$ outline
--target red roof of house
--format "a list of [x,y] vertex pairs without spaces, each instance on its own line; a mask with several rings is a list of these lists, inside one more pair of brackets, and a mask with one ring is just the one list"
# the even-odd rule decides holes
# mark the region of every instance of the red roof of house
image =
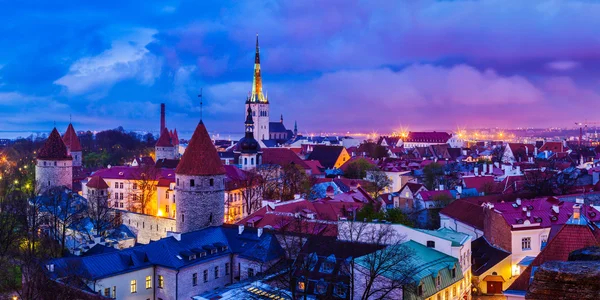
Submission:
[[323,172],[320,170],[325,168],[320,164],[320,162],[316,160],[315,160],[307,160],[303,162],[308,165],[311,170],[311,174],[314,175],[321,175]]
[[517,155],[516,152],[518,151],[522,151],[529,155],[529,156],[533,156],[534,152],[535,146],[531,144],[517,143],[509,143],[508,145],[513,153],[513,155]]
[[451,198],[454,198],[449,190],[442,190],[434,191],[436,190],[432,191],[422,191],[418,194],[422,196],[423,201],[433,201],[436,196],[445,195]]
[[107,183],[99,176],[97,175],[95,175],[91,177],[91,179],[87,182],[86,186],[89,188],[102,189],[108,189],[109,187]]
[[[270,226],[277,230],[285,230],[300,233],[321,234],[329,236],[333,236],[337,235],[337,224],[323,224],[323,222],[314,222],[317,221],[325,221],[336,222],[341,217],[347,217],[348,212],[359,210],[365,204],[358,202],[354,202],[350,203],[346,202],[329,201],[323,202],[312,202],[308,200],[301,199],[278,203],[273,206],[266,206],[238,222],[239,225],[249,225],[250,222],[253,227],[261,227]],[[300,225],[294,221],[298,215],[307,221]]]
[[487,176],[475,176],[463,177],[462,179],[464,183],[466,188],[473,188],[477,189],[478,192],[482,192],[486,186],[486,185],[489,186],[492,190],[494,187],[494,176],[490,175],[485,175]]
[[162,178],[158,180],[157,186],[160,187],[170,187],[170,184],[174,182],[174,180],[170,178]]
[[[521,205],[516,206],[516,202],[494,203],[494,210],[499,212],[503,217],[508,225],[520,227],[526,220],[532,224],[539,223],[539,225],[534,225],[523,228],[527,229],[533,227],[537,227],[548,228],[556,224],[565,224],[572,214],[575,203],[569,202],[564,202],[554,197],[547,197],[549,198],[521,199]],[[584,206],[582,209],[582,215],[586,216],[591,222],[596,222],[600,221],[600,212],[590,206]],[[558,206],[558,213],[553,212],[553,204]],[[527,212],[530,212],[530,217],[527,217]],[[524,207],[527,211],[522,211]]]
[[484,210],[482,206],[474,204],[464,200],[460,199],[450,203],[440,211],[440,214],[443,214],[456,220],[480,230],[483,230],[484,226]]
[[451,135],[445,132],[438,132],[432,131],[434,132],[409,132],[407,137],[402,140],[405,142],[412,142],[433,143],[446,143],[450,139]]
[[411,192],[412,193],[414,194],[415,193],[425,185],[418,183],[408,182],[399,190],[405,189],[403,188],[408,187]]
[[543,144],[539,149],[540,152],[546,151],[550,151],[556,153],[565,152],[570,149],[569,148],[565,146],[564,146],[562,142],[547,142]]
[[54,128],[42,147],[37,154],[37,159],[46,160],[72,160],[71,156],[67,154],[67,148],[62,139],[56,128]]
[[160,137],[159,138],[156,143],[156,146],[161,147],[173,147],[173,145],[171,141],[171,135],[168,129],[165,127],[161,133]]
[[283,167],[293,162],[294,164],[298,165],[304,169],[311,169],[311,167],[304,162],[298,155],[291,150],[286,148],[263,148],[262,164],[274,164],[279,165]]
[[82,148],[80,142],[72,124],[70,123],[68,126],[67,130],[63,136],[62,139],[65,144],[70,150],[72,152],[82,151]]
[[221,175],[226,173],[220,158],[215,147],[212,142],[205,126],[201,120],[194,132],[184,153],[176,169],[177,174],[194,176],[203,175]]
[[[567,261],[570,252],[590,246],[597,246],[600,242],[600,237],[597,232],[600,231],[597,227],[591,224],[581,225],[569,224],[565,224],[548,243],[530,264],[507,290],[525,291],[529,288],[532,269],[534,267],[538,267],[547,261]],[[596,234],[590,229],[590,225],[595,230]]]

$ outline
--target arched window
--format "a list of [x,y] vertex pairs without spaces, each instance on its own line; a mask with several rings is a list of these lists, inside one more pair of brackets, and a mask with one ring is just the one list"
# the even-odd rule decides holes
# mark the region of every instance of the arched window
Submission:
[[251,165],[254,165],[254,158],[251,158]]
[[247,165],[247,158],[244,158],[244,165]]

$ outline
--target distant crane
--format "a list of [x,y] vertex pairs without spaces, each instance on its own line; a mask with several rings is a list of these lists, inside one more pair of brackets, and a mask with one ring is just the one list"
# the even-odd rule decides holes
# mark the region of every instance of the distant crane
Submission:
[[579,147],[581,147],[583,136],[584,128],[587,130],[588,125],[600,125],[600,122],[590,122],[584,121],[586,122],[575,122],[575,125],[579,126],[580,131],[579,138]]

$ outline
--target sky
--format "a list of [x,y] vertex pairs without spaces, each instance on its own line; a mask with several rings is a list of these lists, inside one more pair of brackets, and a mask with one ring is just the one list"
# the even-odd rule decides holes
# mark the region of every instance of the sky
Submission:
[[257,0],[179,1],[0,1],[0,131],[23,130],[51,130],[54,123],[64,131],[70,119],[78,130],[100,130],[121,126],[130,130],[159,131],[159,103],[167,103],[167,127],[191,132],[201,116],[197,94],[202,87],[204,98],[203,120],[212,132],[243,132],[244,101],[251,88],[255,39],[259,33],[263,87],[269,97],[272,121],[277,121],[282,113],[288,129],[297,121],[300,132],[338,131],[365,132],[388,132],[401,128],[416,130],[493,127],[513,128],[522,127],[573,126],[573,122],[595,122],[600,106],[600,1],[500,0],[479,1],[379,0],[345,0],[263,1]]

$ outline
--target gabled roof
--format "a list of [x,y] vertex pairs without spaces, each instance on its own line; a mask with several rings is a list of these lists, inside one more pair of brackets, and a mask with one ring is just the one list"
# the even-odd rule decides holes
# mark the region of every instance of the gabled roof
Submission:
[[405,187],[409,188],[409,189],[413,195],[421,189],[425,185],[418,183],[407,182],[400,190],[401,192]]
[[168,129],[165,127],[161,133],[161,134],[158,140],[157,141],[155,146],[160,147],[173,147],[173,144],[171,140],[171,135]]
[[449,217],[456,220],[480,230],[483,230],[484,224],[484,209],[480,206],[469,202],[462,199],[459,199],[450,203],[440,211],[440,213]]
[[[155,266],[159,266],[176,270],[219,257],[235,254],[245,258],[263,263],[279,258],[283,255],[283,251],[276,239],[270,232],[264,232],[259,238],[256,229],[248,228],[239,235],[237,226],[224,225],[182,234],[180,240],[170,237],[164,238],[146,245],[142,245],[117,251],[82,257],[69,257],[53,259],[48,262],[55,265],[54,272],[48,274],[51,278],[56,279],[69,275],[77,275],[89,280],[96,280]],[[216,253],[206,252],[205,256],[190,260],[184,257],[186,253],[193,254],[204,252],[205,247],[217,249]]]
[[310,166],[305,163],[296,153],[289,149],[285,148],[263,148],[262,164],[273,164],[281,166],[285,166],[291,163],[293,163],[301,167],[306,170],[306,169],[310,169]]
[[156,161],[155,166],[157,168],[161,168],[176,169],[180,161],[179,159],[170,159],[164,158]]
[[107,183],[99,176],[97,175],[95,175],[91,177],[91,179],[87,182],[86,186],[89,188],[102,189],[108,189],[109,187]]
[[492,190],[495,188],[494,176],[490,175],[485,175],[481,176],[475,176],[463,177],[462,179],[466,188],[473,188],[477,189],[478,192],[483,192],[486,187]]
[[37,154],[37,159],[46,160],[72,160],[71,156],[67,154],[67,148],[56,128],[54,128],[42,147]]
[[423,191],[419,192],[419,194],[424,201],[434,201],[436,197],[438,197],[444,195],[448,197],[453,198],[453,197],[452,193],[448,190],[439,190],[435,191]]
[[175,145],[179,145],[179,139],[177,131],[177,129],[174,129],[172,139],[173,144]]
[[177,174],[194,176],[213,175],[220,175],[225,174],[225,170],[203,122],[200,121],[190,140],[183,156],[177,167],[176,172]]
[[570,253],[579,249],[600,244],[600,236],[598,232],[600,229],[594,225],[590,224],[584,224],[580,225],[572,224],[565,224],[555,236],[548,243],[531,263],[513,283],[507,290],[520,291],[526,291],[529,287],[532,277],[533,268],[538,267],[547,261],[567,261]]
[[310,160],[318,160],[324,168],[333,168],[337,160],[343,152],[344,148],[343,146],[314,145],[313,150],[310,154],[308,158]]
[[65,144],[71,152],[75,152],[82,151],[82,146],[81,148],[80,142],[72,124],[70,123],[68,126],[67,130],[63,136],[62,139]]

